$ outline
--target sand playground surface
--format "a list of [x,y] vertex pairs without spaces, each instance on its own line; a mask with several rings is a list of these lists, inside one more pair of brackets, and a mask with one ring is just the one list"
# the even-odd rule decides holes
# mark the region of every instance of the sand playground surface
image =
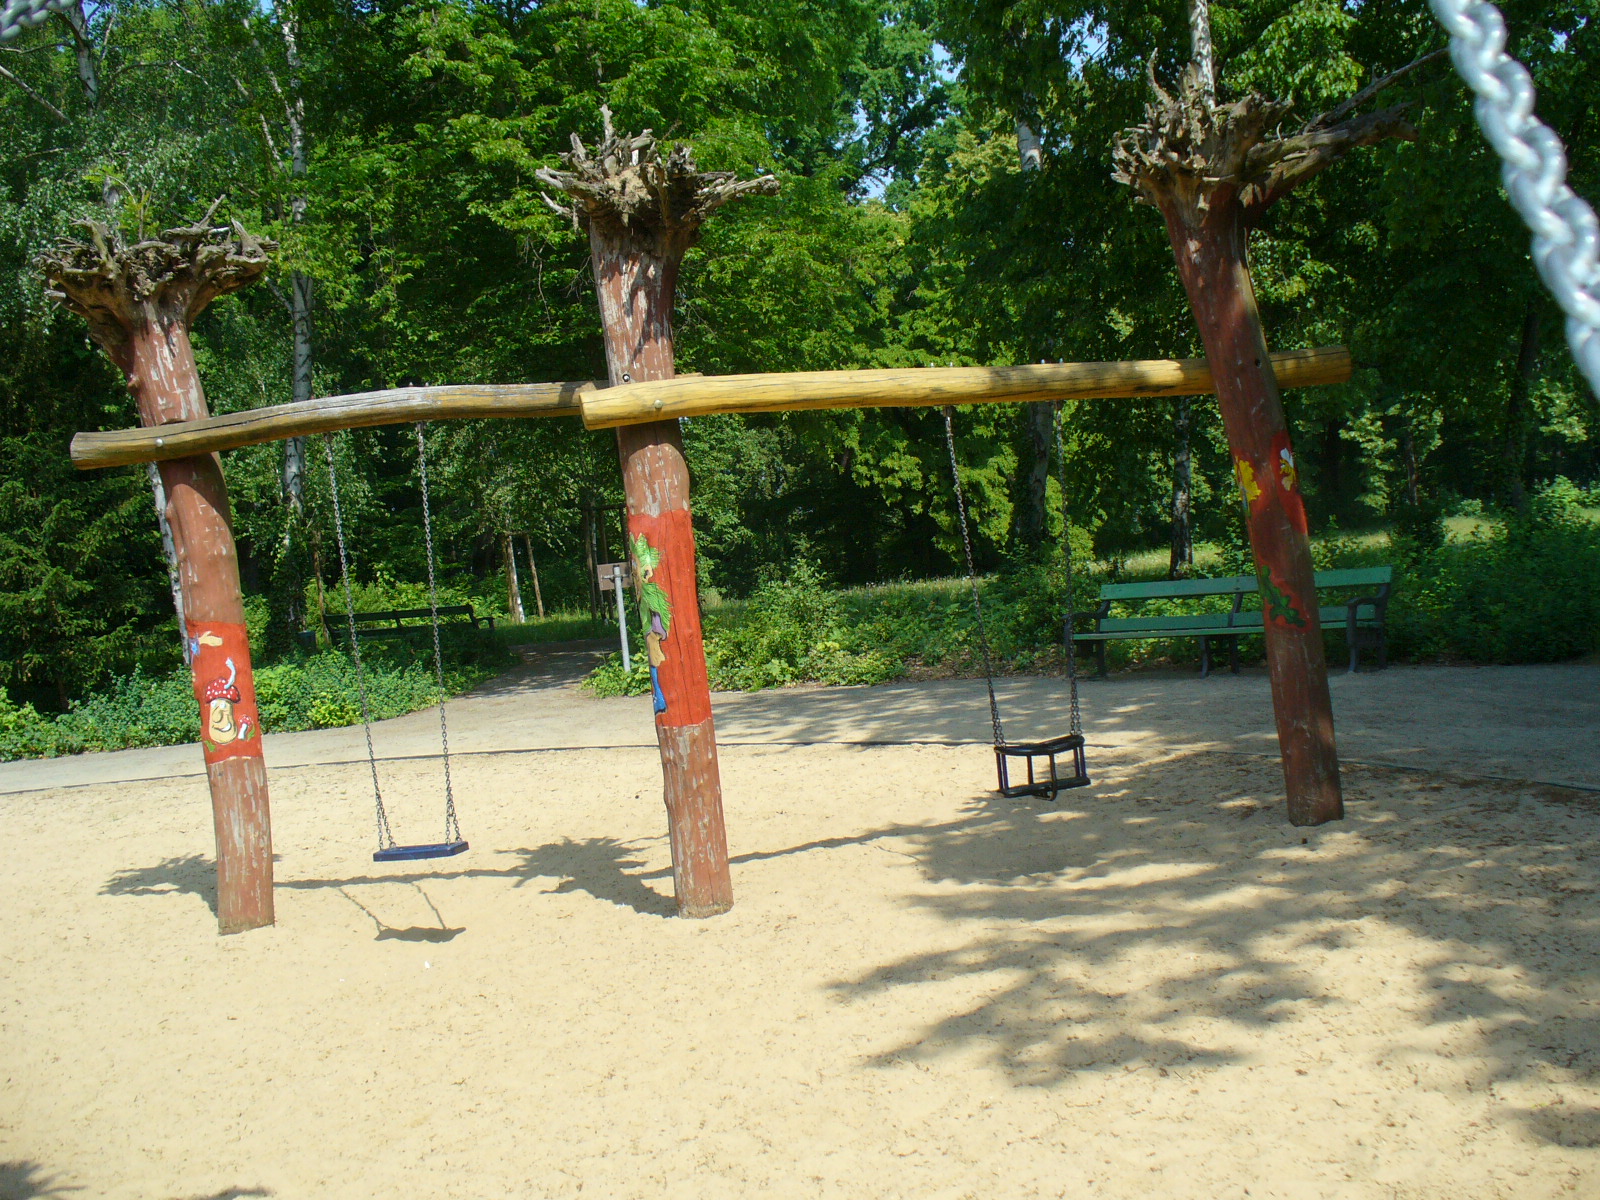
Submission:
[[[1264,677],[1130,676],[1084,686],[1095,786],[1047,802],[996,797],[981,686],[970,681],[718,697],[736,909],[708,922],[674,919],[657,754],[645,701],[591,699],[569,686],[576,667],[553,656],[452,706],[455,787],[470,854],[427,863],[373,864],[371,794],[359,728],[269,738],[278,926],[224,939],[215,932],[209,801],[196,747],[0,766],[6,865],[0,876],[0,1198],[807,1198],[1518,1198],[1600,1195],[1600,667],[1408,668],[1333,680],[1349,817],[1312,831],[1286,824]],[[382,776],[401,840],[434,840],[443,802],[424,712],[378,729]],[[1015,737],[1061,732],[1059,681],[1006,680],[1001,691]]]

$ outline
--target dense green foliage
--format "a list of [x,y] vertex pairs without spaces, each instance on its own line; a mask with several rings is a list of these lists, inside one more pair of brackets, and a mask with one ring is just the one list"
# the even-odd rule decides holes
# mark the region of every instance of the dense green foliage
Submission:
[[[1560,479],[1534,496],[1527,512],[1452,539],[1420,543],[1402,538],[1329,536],[1313,544],[1319,568],[1392,564],[1397,572],[1387,625],[1390,659],[1488,663],[1556,661],[1600,650],[1600,514],[1570,482]],[[764,583],[746,604],[721,605],[708,612],[707,653],[714,688],[749,690],[802,682],[843,685],[976,673],[981,669],[980,641],[969,587],[958,579],[830,592],[810,563],[801,563],[789,581]],[[1029,560],[980,581],[984,623],[996,673],[1064,671],[1062,622],[1068,599],[1062,562]],[[1198,661],[1196,641],[1155,639],[1107,644],[1108,664],[1113,668]],[[650,686],[641,653],[626,674],[616,653],[592,673],[586,684],[597,695],[645,694]],[[1143,603],[1139,615],[1224,611],[1232,602],[1225,596]],[[1204,570],[1220,575],[1251,573],[1242,547],[1223,545],[1201,555]],[[1101,566],[1077,571],[1072,606],[1085,614],[1109,573]],[[1160,577],[1159,568],[1133,564],[1118,573],[1122,580]],[[1340,663],[1346,651],[1341,630],[1327,631],[1330,661]],[[1242,661],[1261,661],[1261,638],[1241,638]]]
[[[119,678],[62,714],[41,714],[30,704],[17,705],[0,697],[0,760],[184,743],[198,740],[200,711],[194,700],[194,686],[186,669],[157,677],[138,672]],[[327,651],[308,658],[289,658],[259,669],[255,677],[260,716],[264,730],[271,733],[352,725],[361,720],[360,698],[353,659],[343,652]],[[377,720],[401,715],[438,702],[439,690],[430,658],[365,653],[365,686],[370,715]],[[466,690],[509,664],[501,655],[478,653],[464,664],[457,655],[445,675],[447,695]]]
[[[312,278],[317,394],[424,383],[595,378],[603,364],[584,239],[541,203],[533,171],[554,164],[572,132],[593,139],[606,103],[621,126],[692,141],[705,167],[778,173],[783,194],[719,214],[684,269],[678,308],[679,369],[715,372],[1184,355],[1198,347],[1159,220],[1109,180],[1110,138],[1140,116],[1147,59],[1174,65],[1188,49],[1183,4],[1038,0],[596,0],[484,6],[453,0],[110,0],[85,9],[90,43],[79,47],[61,17],[10,42],[0,83],[0,676],[9,715],[122,706],[99,727],[176,729],[133,710],[128,681],[168,679],[179,667],[167,578],[142,470],[75,475],[64,458],[73,431],[134,424],[129,398],[78,322],[47,304],[31,260],[79,217],[108,215],[135,236],[190,218],[222,194],[225,214],[283,244],[273,279],[203,315],[195,339],[213,410],[228,411],[291,399],[290,273]],[[1407,653],[1511,660],[1556,657],[1593,646],[1594,612],[1583,599],[1587,529],[1529,499],[1557,475],[1589,487],[1600,473],[1599,402],[1575,374],[1462,86],[1441,59],[1385,94],[1411,103],[1420,138],[1357,153],[1275,209],[1252,243],[1256,285],[1274,345],[1349,344],[1362,366],[1351,384],[1286,397],[1316,532],[1395,521],[1420,556],[1402,641]],[[971,626],[950,590],[871,586],[950,576],[961,554],[937,413],[870,410],[689,423],[703,581],[736,605],[710,645],[719,682],[851,681],[972,658]],[[436,539],[447,594],[503,616],[508,533],[531,611],[530,548],[547,609],[583,607],[588,593],[577,506],[588,495],[620,499],[613,438],[566,421],[440,424],[428,432]],[[1306,116],[1444,42],[1423,6],[1239,0],[1212,9],[1224,90],[1290,94]],[[1058,612],[1048,548],[1063,530],[1054,479],[1042,514],[1031,481],[1043,464],[1021,408],[961,413],[956,436],[1002,656],[1048,655]],[[323,447],[310,443],[302,516],[285,502],[280,445],[234,451],[225,461],[264,680],[322,608],[342,607]],[[1174,477],[1173,406],[1147,400],[1066,407],[1070,523],[1111,572],[1167,545]],[[333,438],[358,594],[415,595],[425,578],[415,444],[409,428]],[[1577,190],[1600,196],[1600,11],[1595,0],[1508,2],[1514,50],[1536,73],[1541,114],[1567,141]],[[1237,550],[1237,512],[1225,443],[1213,404],[1193,405],[1195,534]],[[1437,515],[1467,500],[1512,515],[1479,543],[1424,546]],[[1019,169],[1017,120],[1041,138],[1042,170]],[[284,722],[317,723],[305,697],[284,701]],[[1553,583],[1549,601],[1523,581],[1542,570]]]

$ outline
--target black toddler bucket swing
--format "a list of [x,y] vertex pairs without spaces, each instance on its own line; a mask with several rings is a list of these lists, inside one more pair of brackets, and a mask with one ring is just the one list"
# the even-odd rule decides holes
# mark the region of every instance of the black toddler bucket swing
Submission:
[[945,430],[989,703],[999,794],[1009,798],[1032,796],[1054,800],[1060,791],[1089,785],[1077,681],[1072,616],[1073,573],[1069,526],[1067,516],[1064,453],[1058,406],[1054,425],[1060,471],[1064,555],[1068,598],[1066,649],[1069,686],[1069,732],[1061,737],[1035,742],[1006,742],[995,692],[993,670],[969,530],[967,510],[956,455],[951,407],[944,407]]

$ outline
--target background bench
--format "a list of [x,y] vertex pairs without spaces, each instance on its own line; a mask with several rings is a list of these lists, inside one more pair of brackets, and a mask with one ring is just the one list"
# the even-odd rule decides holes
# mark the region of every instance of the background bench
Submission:
[[[1210,672],[1209,641],[1215,637],[1229,640],[1231,670],[1238,673],[1238,637],[1263,632],[1264,618],[1259,605],[1259,583],[1253,575],[1236,577],[1107,584],[1100,589],[1098,607],[1092,614],[1093,632],[1065,631],[1077,643],[1093,643],[1100,677],[1106,674],[1105,643],[1116,640],[1139,640],[1195,637],[1200,640],[1203,676]],[[1375,648],[1380,670],[1386,663],[1385,617],[1392,584],[1392,566],[1316,571],[1315,580],[1317,591],[1360,588],[1365,593],[1319,609],[1323,629],[1343,627],[1348,641],[1351,673],[1358,668],[1361,649]],[[1120,617],[1110,617],[1113,604],[1134,605],[1150,600],[1187,599],[1213,596],[1232,596],[1231,611]],[[1245,608],[1246,598],[1254,598],[1255,607]]]
[[[427,629],[430,623],[431,613],[429,608],[412,608],[354,613],[358,636],[364,640],[403,638]],[[461,618],[474,629],[495,629],[495,619],[491,616],[478,618],[471,604],[440,605],[437,611],[441,623]],[[327,622],[328,632],[335,642],[341,639],[348,641],[348,622],[342,614],[329,610]],[[304,630],[298,636],[300,645],[309,652],[315,653],[317,641],[316,630]]]

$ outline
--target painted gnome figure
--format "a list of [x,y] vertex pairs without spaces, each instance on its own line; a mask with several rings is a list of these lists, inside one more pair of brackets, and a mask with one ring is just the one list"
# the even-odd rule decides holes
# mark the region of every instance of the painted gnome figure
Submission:
[[[190,647],[217,841],[219,928],[229,934],[274,922],[269,802],[230,510],[219,458],[213,454],[159,463],[182,583],[184,625],[191,635]],[[165,230],[159,238],[128,244],[104,224],[86,222],[87,240],[65,242],[38,260],[52,297],[87,320],[93,338],[124,373],[144,427],[207,417],[207,407],[188,333],[194,319],[214,299],[252,283],[266,272],[273,244],[250,236],[239,226],[213,227],[214,205],[195,226]]]
[[1248,270],[1248,233],[1272,204],[1358,146],[1416,137],[1400,106],[1361,116],[1351,115],[1373,96],[1427,59],[1384,77],[1289,137],[1276,133],[1292,105],[1252,94],[1226,104],[1217,101],[1207,4],[1200,0],[1191,9],[1195,54],[1174,95],[1157,84],[1152,58],[1148,77],[1155,99],[1146,106],[1146,122],[1122,132],[1113,151],[1117,179],[1161,212],[1213,375],[1243,501],[1263,599],[1265,641],[1291,823],[1311,826],[1342,817],[1343,807],[1328,681],[1305,509],[1287,424]]
[[[639,600],[647,630],[657,737],[661,753],[678,912],[685,917],[708,917],[731,908],[732,897],[716,750],[697,594],[694,539],[689,506],[689,477],[677,420],[620,427],[618,434]],[[611,385],[670,378],[675,374],[672,325],[677,280],[684,254],[698,241],[704,221],[720,206],[745,197],[775,194],[779,181],[768,176],[739,182],[730,172],[700,172],[687,146],[678,145],[664,155],[650,131],[632,137],[615,134],[609,109],[602,108],[603,137],[592,153],[575,134],[565,171],[539,170],[539,181],[568,198],[566,204],[546,195],[546,202],[575,225],[587,225]]]

